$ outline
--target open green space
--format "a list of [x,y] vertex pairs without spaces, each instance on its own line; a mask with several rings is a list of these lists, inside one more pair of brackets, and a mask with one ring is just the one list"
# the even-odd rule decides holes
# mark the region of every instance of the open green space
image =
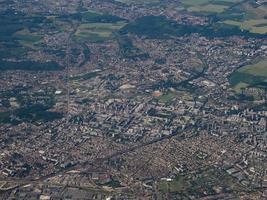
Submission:
[[114,0],[121,3],[130,4],[134,3],[135,4],[146,4],[157,3],[161,1],[159,0]]
[[209,13],[221,13],[228,9],[231,6],[242,1],[243,0],[182,0],[181,2],[183,7],[189,12],[204,13],[204,14]]
[[76,80],[87,80],[97,77],[99,74],[99,72],[95,71],[91,72],[90,72],[83,74],[72,77],[70,79],[75,81]]
[[245,66],[239,69],[239,72],[245,73],[257,76],[262,76],[267,78],[267,58],[265,58],[263,59],[258,62],[254,64]]
[[200,199],[209,195],[214,195],[218,194],[218,191],[224,192],[227,187],[227,192],[232,191],[245,191],[245,188],[235,179],[222,170],[211,168],[201,170],[195,174],[181,175],[169,180],[161,180],[158,184],[158,189],[161,194],[172,193],[178,193],[185,198],[180,199],[189,199],[185,197],[192,195],[196,199]]
[[252,1],[238,0],[182,0],[181,3],[182,8],[188,12],[199,15],[205,15],[212,19],[214,23],[222,23],[230,25],[234,25],[243,30],[249,31],[249,32],[258,34],[267,35],[267,25],[266,21],[267,11],[267,4],[258,4]]
[[[119,17],[90,11],[86,11],[67,15],[47,15],[43,14],[37,15],[30,15],[9,10],[10,11],[0,11],[0,70],[60,70],[64,68],[53,62],[44,62],[32,61],[29,57],[32,51],[40,50],[59,57],[63,57],[65,53],[63,49],[54,49],[51,47],[44,44],[43,38],[45,34],[65,32],[74,22],[80,25],[76,33],[75,38],[82,41],[102,41],[113,37],[113,32],[121,28],[127,21]],[[90,53],[88,48],[84,47],[84,55],[88,58]],[[79,55],[79,51],[78,53],[73,53],[73,55]]]
[[166,93],[158,97],[157,99],[159,102],[160,103],[164,103],[165,104],[171,102],[176,96],[177,95],[173,92],[170,92]]
[[37,104],[35,105],[29,106],[21,108],[19,108],[12,112],[1,112],[0,115],[0,124],[19,124],[25,122],[34,122],[43,121],[45,122],[52,121],[63,118],[63,114],[61,113],[48,111],[49,108],[42,105]]
[[235,3],[233,4],[238,3],[239,3],[245,0],[214,0],[211,2],[216,3],[222,3],[220,2],[227,3]]
[[258,60],[254,63],[240,68],[229,76],[229,82],[234,90],[239,93],[241,90],[251,86],[260,87],[266,87],[267,79],[267,58],[263,58],[263,59]]
[[113,33],[120,29],[121,28],[126,24],[126,20],[116,16],[99,13],[93,11],[89,11],[78,13],[77,13],[66,17],[71,17],[72,20],[77,20],[81,23],[78,28],[75,34],[74,39],[79,42],[83,42],[87,41],[94,42],[99,42],[107,40],[113,38]]
[[208,5],[208,4],[212,5],[221,4],[225,3],[225,4],[229,3],[233,4],[238,3],[244,1],[242,0],[183,0],[181,1],[183,5],[189,6],[193,6]]
[[144,52],[140,49],[136,47],[131,39],[131,38],[126,35],[124,36],[121,35],[117,37],[116,38],[119,45],[120,51],[120,55],[124,58],[135,60],[145,60],[149,58],[151,56],[148,53]]
[[246,30],[252,33],[254,33],[261,34],[266,36],[267,32],[267,23],[266,19],[267,13],[267,5],[259,5],[254,3],[250,1],[244,1],[240,3],[239,3],[228,9],[224,12],[217,15],[216,17],[219,22],[236,26],[243,30]]
[[235,36],[239,35],[247,37],[262,37],[262,34],[250,33],[249,31],[245,31],[234,25],[223,24],[221,23],[216,23],[208,25],[189,25],[179,24],[172,20],[168,19],[164,16],[145,16],[135,20],[134,22],[130,23],[125,26],[120,30],[120,34],[124,35],[128,33],[135,34],[139,36],[144,36],[148,38],[158,38],[165,39],[171,36],[181,36],[188,35],[193,33],[197,33],[208,38],[219,37]]
[[64,69],[58,63],[54,62],[42,62],[27,60],[27,54],[32,51],[38,50],[41,46],[43,38],[43,32],[50,22],[48,22],[46,16],[28,16],[22,13],[15,13],[12,11],[5,11],[0,13],[0,70],[34,70],[38,71],[49,70],[59,70]]
[[10,99],[14,99],[17,105],[14,109],[4,112],[0,112],[0,124],[12,124],[16,125],[25,122],[37,122],[42,121],[46,122],[55,120],[63,117],[62,113],[51,111],[49,110],[55,105],[55,101],[53,93],[41,92],[37,92],[31,95],[27,94],[28,88],[26,87],[19,86],[14,89],[0,92],[0,97],[2,101],[2,105],[7,108],[11,107]]
[[182,4],[190,6],[194,6],[201,5],[205,4],[210,3],[210,0],[182,0],[182,2],[181,0]]
[[13,38],[18,41],[21,45],[32,49],[36,49],[36,47],[35,45],[42,40],[42,36],[39,35],[35,33],[31,33],[28,29],[24,29],[22,30],[21,30],[17,32],[13,35]]
[[41,36],[34,33],[31,33],[28,29],[24,29],[22,30],[21,30],[17,32],[14,34],[14,38],[19,40],[33,42],[37,42],[43,38]]
[[186,186],[188,186],[188,183],[187,185],[186,181],[183,176],[178,176],[176,177],[172,180],[171,181],[167,181],[163,180],[159,182],[159,188],[160,192],[164,193],[175,192],[181,192],[185,190]]
[[211,4],[207,4],[209,5],[204,5],[189,7],[187,10],[190,12],[197,12],[218,13],[222,13],[224,11],[229,7],[224,5]]
[[123,27],[126,24],[123,22],[118,22],[114,23],[91,23],[81,24],[75,34],[75,39],[79,41],[88,41],[97,42],[110,39],[114,37],[113,33]]
[[[41,50],[59,57],[63,57],[65,54],[64,50],[60,49],[53,49],[49,46],[45,45],[43,40],[44,34],[57,33],[66,31],[73,22],[80,24],[76,33],[75,38],[84,41],[88,40],[93,41],[102,41],[113,37],[113,32],[121,28],[127,21],[119,17],[90,11],[86,11],[67,15],[53,15],[53,16],[42,14],[44,15],[28,15],[24,13],[15,12],[10,10],[11,11],[4,11],[0,12],[0,70],[60,70],[64,68],[53,62],[43,62],[33,61],[28,58],[32,51]],[[84,47],[84,55],[88,58],[90,53],[88,48]],[[79,55],[79,51],[78,53],[73,53],[73,55]]]
[[237,26],[241,28],[242,29],[247,30],[253,33],[266,34],[267,34],[267,19],[252,19],[250,20],[243,21],[227,20],[223,21],[223,23]]

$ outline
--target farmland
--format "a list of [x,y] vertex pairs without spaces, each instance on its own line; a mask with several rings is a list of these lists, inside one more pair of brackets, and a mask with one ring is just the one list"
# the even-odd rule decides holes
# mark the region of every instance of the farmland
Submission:
[[264,58],[259,60],[254,63],[240,68],[236,71],[229,77],[229,81],[231,85],[235,91],[240,92],[242,88],[243,89],[250,86],[260,86],[267,82],[267,58]]
[[231,20],[227,20],[223,22],[226,24],[228,24],[237,26],[241,28],[242,29],[247,30],[253,33],[266,34],[267,32],[267,19],[250,19],[252,20],[247,20],[242,22]]
[[78,41],[90,41],[97,42],[105,40],[110,39],[113,37],[113,33],[121,28],[126,24],[122,22],[118,22],[116,23],[93,23],[81,24],[75,34],[75,39]]
[[229,25],[233,25],[239,27],[240,29],[248,31],[252,33],[261,34],[267,34],[267,23],[266,19],[267,11],[267,6],[263,4],[264,5],[259,5],[252,2],[245,1],[241,0],[197,0],[195,1],[191,0],[187,1],[185,0],[181,0],[181,4],[185,11],[192,13],[203,15],[213,15],[214,19],[219,23],[223,23]]
[[227,10],[228,8],[236,3],[238,3],[242,1],[240,0],[235,0],[231,1],[227,0],[200,0],[192,1],[194,0],[185,1],[187,0],[182,0],[182,5],[185,7],[188,12],[192,12],[205,14],[210,13],[221,13]]
[[36,44],[37,44],[42,40],[42,36],[38,35],[39,34],[32,33],[27,29],[23,29],[23,30],[16,32],[13,37],[18,40],[21,45],[27,47],[31,48],[32,49],[36,49]]
[[265,17],[267,14],[267,6],[265,5],[260,5],[262,6],[252,4],[247,2],[245,2],[238,5],[234,6],[220,15],[216,16],[220,19],[220,22],[227,24],[234,25],[240,28],[241,29],[250,31],[251,33],[264,34],[262,35],[267,34],[267,21]]
[[190,12],[204,12],[211,13],[215,12],[216,13],[220,13],[224,11],[224,10],[228,8],[227,6],[221,5],[210,4],[210,5],[199,6],[189,7],[188,10]]
[[136,4],[143,3],[148,4],[153,3],[157,3],[160,1],[158,0],[115,0],[115,1],[127,4],[134,3],[138,3]]

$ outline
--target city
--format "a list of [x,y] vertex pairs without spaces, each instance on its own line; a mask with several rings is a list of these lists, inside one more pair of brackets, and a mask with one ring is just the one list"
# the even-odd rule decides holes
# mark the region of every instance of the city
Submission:
[[45,0],[0,0],[0,104],[0,199],[204,199],[237,199],[256,200],[267,199],[267,13],[267,1],[239,0],[187,0],[135,0],[61,0],[57,1]]

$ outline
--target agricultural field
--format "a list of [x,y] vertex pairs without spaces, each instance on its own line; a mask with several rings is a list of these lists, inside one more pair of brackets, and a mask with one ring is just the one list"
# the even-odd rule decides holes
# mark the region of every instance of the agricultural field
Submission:
[[183,5],[189,6],[193,6],[210,5],[221,5],[225,4],[226,5],[230,5],[242,2],[244,0],[183,0],[181,1]]
[[238,3],[242,1],[243,0],[182,0],[182,4],[188,12],[203,13],[203,14],[212,13],[221,13],[225,11],[231,6],[236,3]]
[[134,3],[136,4],[143,3],[141,4],[145,3],[146,4],[157,3],[161,0],[115,0],[115,1],[127,4],[131,4]]
[[126,24],[123,22],[118,22],[114,23],[91,23],[81,24],[75,34],[75,39],[78,41],[82,42],[86,41],[97,42],[107,40],[112,38],[113,37],[113,33],[123,27]]
[[189,7],[188,10],[190,12],[201,12],[214,13],[212,12],[217,13],[221,13],[225,11],[225,9],[229,8],[228,7],[224,5],[208,4],[210,5],[204,5]]
[[21,30],[17,32],[13,35],[14,39],[17,39],[22,46],[28,47],[32,49],[36,49],[36,45],[40,42],[41,42],[42,38],[43,37],[35,33],[31,33],[28,29],[24,29],[22,30]]
[[76,33],[75,31],[74,39],[79,42],[83,42],[87,41],[94,42],[99,42],[107,40],[113,38],[113,33],[120,29],[126,24],[125,20],[116,16],[101,14],[103,13],[99,13],[92,11],[88,11],[84,12],[75,14],[70,17],[74,20],[78,18],[81,23],[78,27]]
[[253,2],[246,1],[242,0],[181,0],[182,6],[187,12],[206,15],[213,15],[218,23],[221,23],[229,25],[233,25],[243,30],[249,31],[250,33],[263,34],[267,34],[267,18],[266,20],[267,12],[267,5],[260,5]]
[[267,58],[262,58],[264,59],[259,60],[254,63],[240,68],[232,74],[230,75],[229,80],[230,83],[233,89],[237,92],[241,92],[241,90],[246,88],[252,86],[260,87],[265,85],[267,82]]
[[201,5],[205,4],[210,3],[210,0],[182,0],[182,2],[181,0],[182,4],[190,6],[194,6]]
[[241,22],[232,20],[228,20],[224,21],[225,24],[234,25],[239,27],[244,30],[247,30],[253,33],[264,34],[266,34],[267,32],[267,19],[254,19],[256,20],[250,19],[252,20],[248,20]]
[[222,23],[230,25],[234,25],[240,28],[241,29],[249,31],[252,33],[261,34],[267,34],[267,19],[265,18],[267,14],[267,6],[265,5],[261,5],[261,6],[253,4],[248,2],[244,2],[239,5],[237,5],[228,10],[224,13],[223,14],[218,16],[218,17]]

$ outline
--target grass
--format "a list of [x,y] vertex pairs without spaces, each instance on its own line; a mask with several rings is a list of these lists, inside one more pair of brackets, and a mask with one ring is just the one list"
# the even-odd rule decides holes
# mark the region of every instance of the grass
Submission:
[[240,93],[242,89],[244,89],[251,86],[255,86],[257,87],[267,82],[267,58],[262,58],[254,63],[243,67],[239,69],[233,73],[229,76],[229,82],[233,89],[238,93]]
[[202,5],[189,7],[187,10],[190,12],[196,12],[200,13],[198,12],[207,13],[221,13],[225,11],[228,7],[228,6],[223,5],[209,4],[207,5]]
[[119,22],[115,23],[91,23],[81,24],[78,28],[77,32],[75,34],[76,39],[79,41],[96,41],[94,42],[110,39],[113,37],[113,32],[121,28],[126,24],[123,22]]
[[242,29],[247,30],[253,33],[266,34],[267,32],[267,19],[252,19],[241,22],[232,20],[226,20],[222,23],[238,26]]
[[227,24],[238,26],[241,29],[250,31],[252,33],[262,34],[266,34],[267,32],[267,20],[265,17],[267,14],[267,7],[266,5],[256,6],[251,3],[252,2],[245,1],[241,3],[234,6],[227,10],[219,16],[221,22]]
[[267,6],[263,6],[255,7],[248,3],[244,3],[240,8],[241,11],[245,13],[245,18],[246,20],[253,19],[264,19],[264,18],[267,14]]
[[157,98],[157,99],[159,102],[160,103],[164,103],[165,104],[171,102],[176,96],[176,94],[172,92],[167,92],[169,93],[164,94]]
[[182,0],[182,2],[181,0],[182,4],[189,6],[193,6],[202,5],[210,2],[212,0]]
[[37,42],[41,40],[42,38],[42,37],[36,34],[32,33],[27,29],[23,29],[23,30],[16,32],[14,36],[16,39],[21,40],[32,42]]
[[157,3],[160,1],[158,0],[115,0],[115,1],[127,4],[133,4],[131,3],[140,4],[144,4],[145,3],[146,4]]
[[217,2],[231,3],[238,3],[244,1],[242,0],[214,0],[213,2],[219,3]]
[[261,60],[258,62],[254,64],[245,66],[241,68],[240,69],[239,71],[243,73],[245,73],[257,76],[261,76],[266,77],[267,80],[267,58],[266,58],[262,60]]
[[229,7],[229,5],[240,2],[242,0],[182,0],[182,4],[187,10],[188,12],[205,13],[203,14],[210,13],[221,13],[228,9]]
[[162,193],[175,192],[179,192],[183,191],[186,185],[186,183],[183,177],[181,176],[177,176],[176,178],[171,181],[165,181],[165,180],[160,182],[159,185],[159,189]]
[[42,36],[38,35],[34,33],[31,33],[28,29],[24,29],[22,30],[21,30],[15,33],[13,36],[14,39],[18,40],[21,45],[32,49],[36,49],[36,46],[35,45],[42,40]]
[[[196,173],[182,176],[177,176],[174,180],[170,181],[161,180],[158,185],[159,191],[161,194],[172,193],[179,193],[183,197],[193,196],[197,199],[201,199],[201,197],[215,194],[215,188],[229,188],[231,192],[234,191],[239,192],[248,190],[242,186],[238,181],[226,173],[225,171],[213,168],[208,168],[200,171]],[[189,199],[187,198],[180,198],[183,199]]]
[[216,4],[223,4],[234,3],[232,4],[241,2],[244,0],[183,0],[181,1],[183,5],[188,6],[197,6],[201,5]]
[[252,33],[261,34],[267,34],[267,18],[266,20],[267,12],[267,5],[255,6],[255,3],[249,1],[241,0],[181,0],[183,8],[192,13],[208,15],[206,14],[215,14],[221,23],[237,26],[241,29],[246,30]]
[[243,82],[239,82],[238,84],[233,87],[233,88],[237,93],[241,93],[242,89],[244,89],[248,87],[250,85],[248,84]]

